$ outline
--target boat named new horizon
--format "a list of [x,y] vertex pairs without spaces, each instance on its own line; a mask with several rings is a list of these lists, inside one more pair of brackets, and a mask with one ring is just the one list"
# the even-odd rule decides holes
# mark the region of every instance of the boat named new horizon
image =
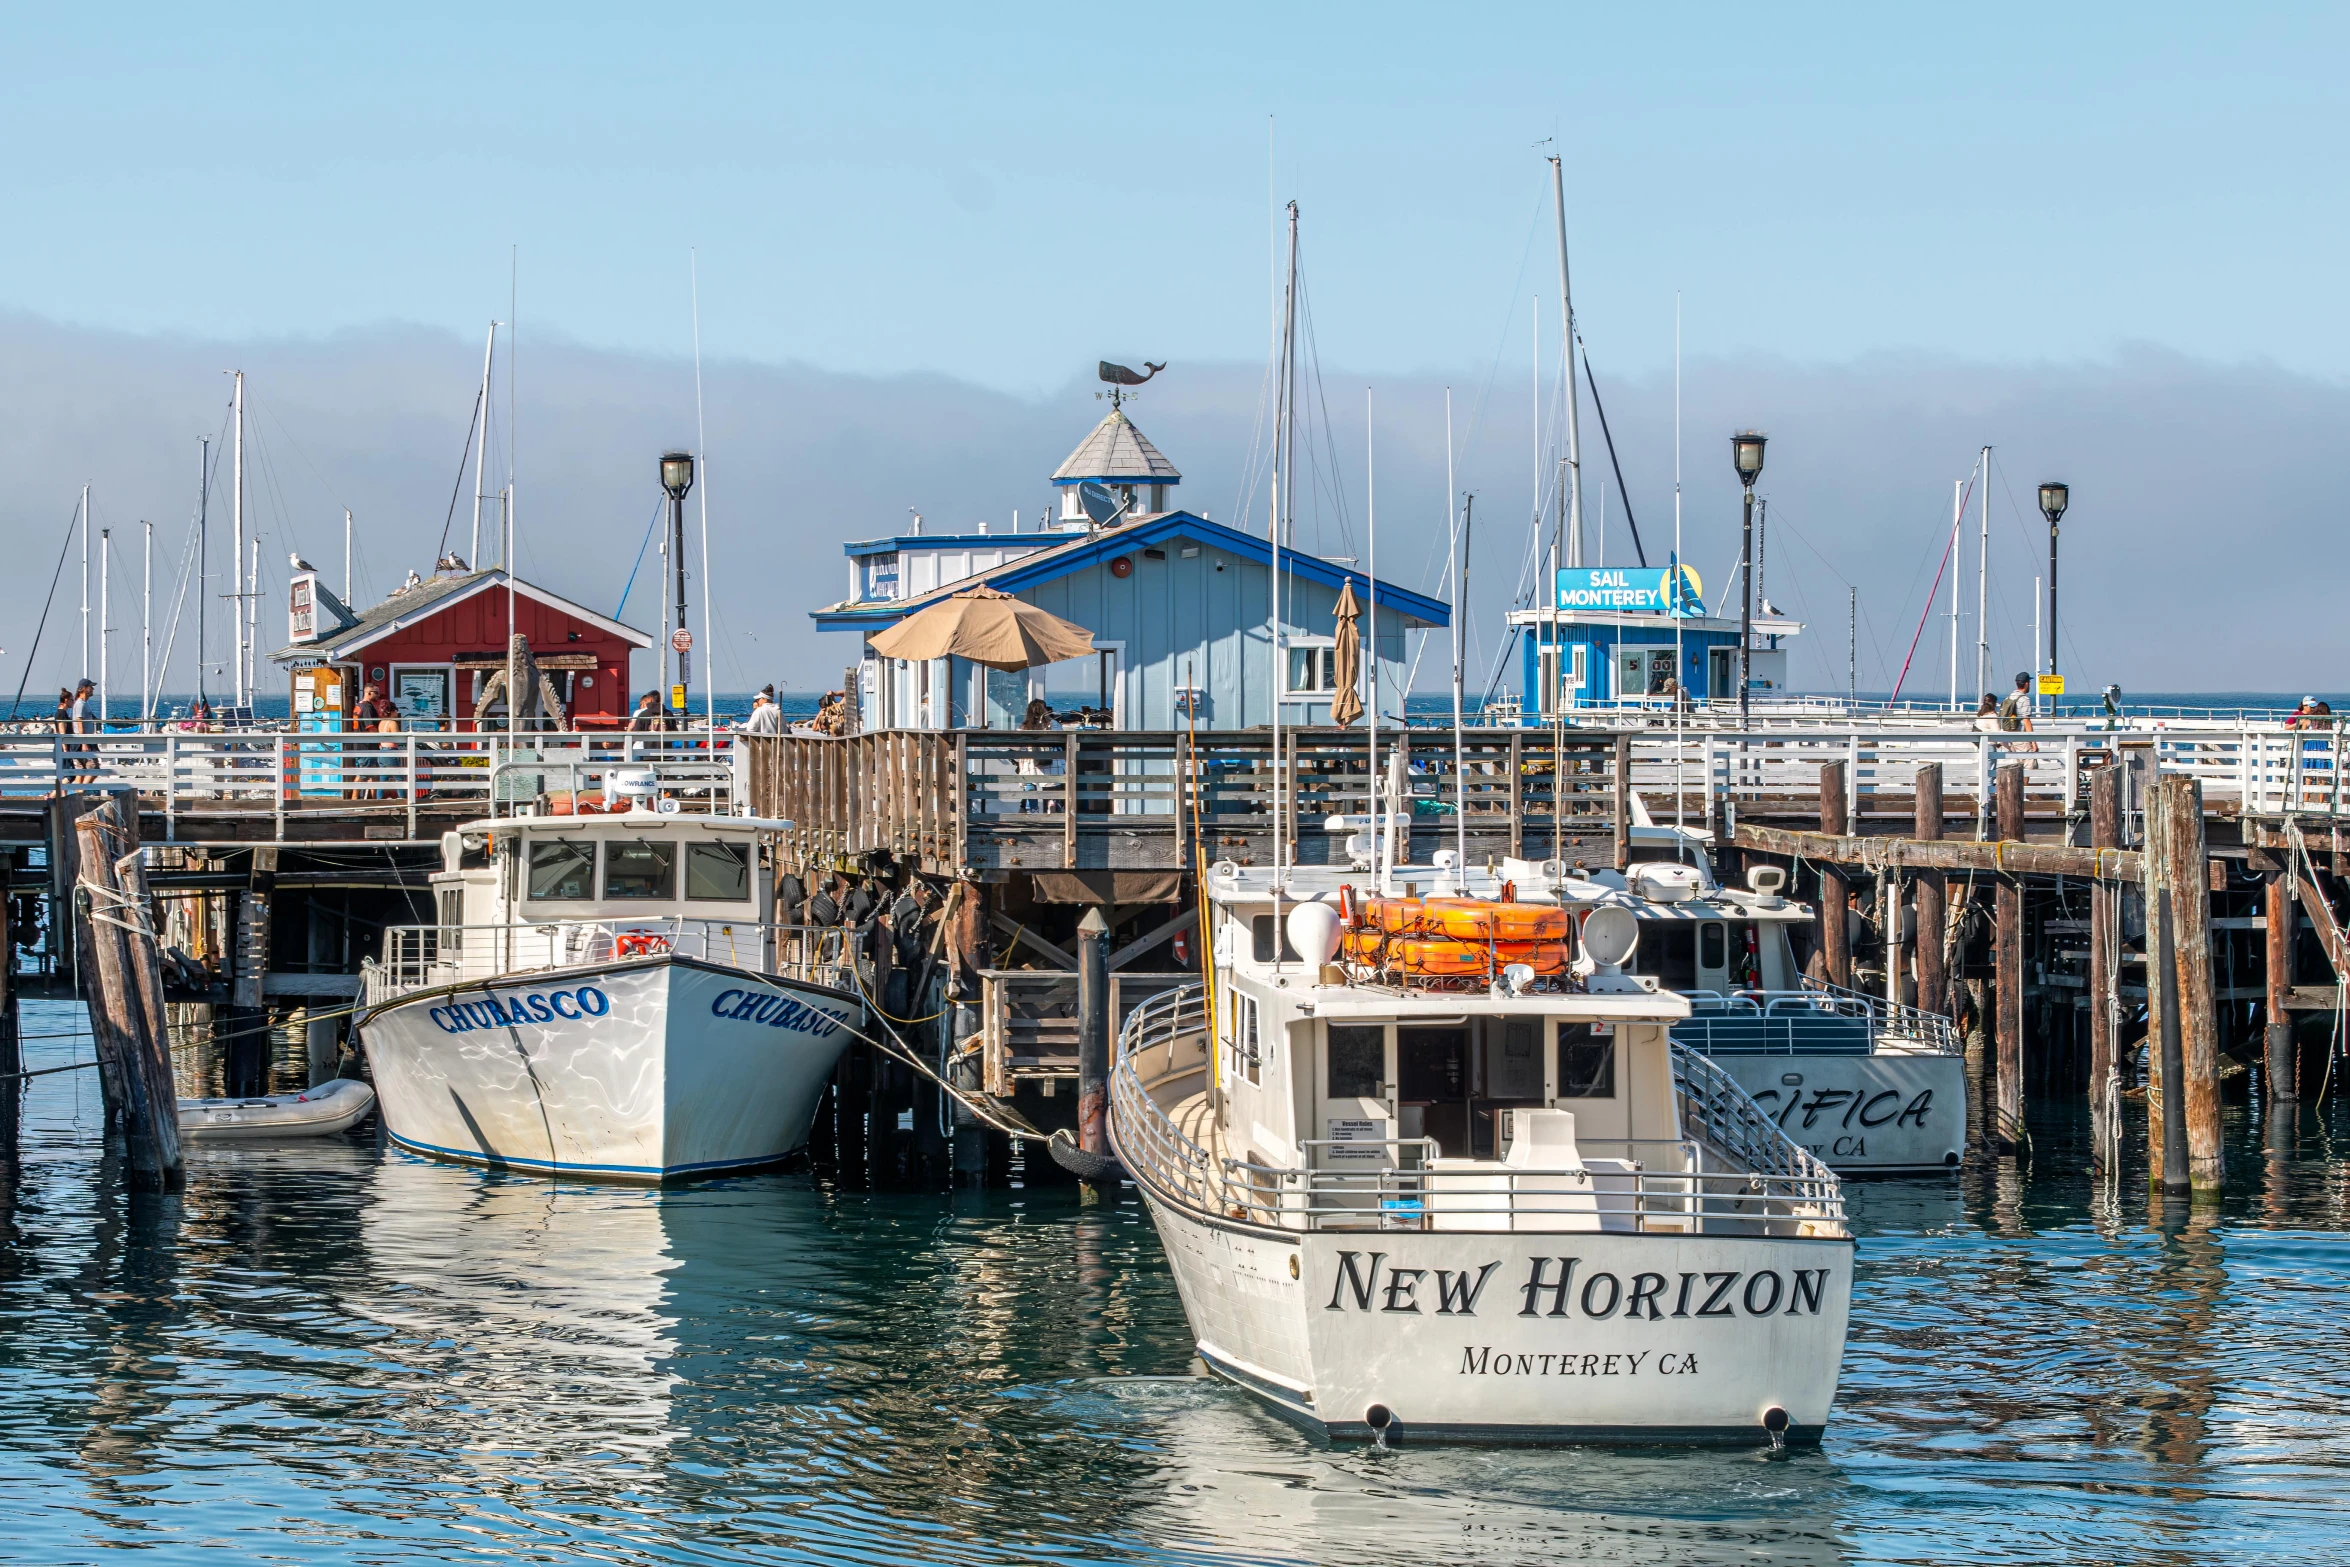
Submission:
[[791,824],[749,817],[682,813],[645,775],[612,798],[613,811],[574,815],[570,795],[525,813],[474,822],[443,838],[444,870],[433,877],[440,922],[387,929],[382,963],[367,965],[358,1024],[390,1137],[416,1151],[490,1166],[654,1182],[774,1164],[804,1145],[823,1089],[843,1048],[865,1026],[864,1008],[839,955],[803,948],[800,937],[771,923],[773,836]]
[[[1204,1363],[1288,1416],[1336,1438],[1755,1443],[1817,1440],[1829,1415],[1844,1341],[1854,1254],[1837,1176],[1786,1135],[1723,1070],[1670,1036],[1691,1011],[1685,999],[1619,970],[1638,937],[1624,908],[1570,909],[1455,897],[1356,899],[1357,877],[1324,866],[1252,871],[1224,861],[1203,878],[1213,938],[1213,992],[1194,986],[1151,1001],[1128,1018],[1111,1076],[1112,1143],[1156,1220]],[[1387,874],[1457,894],[1453,867]],[[1481,918],[1488,961],[1473,961]]]

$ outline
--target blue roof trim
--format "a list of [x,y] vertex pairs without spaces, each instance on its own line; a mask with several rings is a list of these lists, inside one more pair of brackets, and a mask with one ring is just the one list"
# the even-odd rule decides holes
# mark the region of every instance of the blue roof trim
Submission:
[[1007,540],[1051,540],[1053,536],[1049,529],[1022,533],[945,535],[907,535],[848,543],[843,546],[845,555],[854,558],[878,554],[897,553],[908,549],[965,547],[1000,544]]
[[1151,486],[1174,488],[1182,482],[1180,476],[1157,477],[1126,475],[1104,475],[1086,476],[1081,475],[1054,479],[1049,482],[1061,488],[1088,483],[1145,488]]
[[[1018,558],[976,577],[998,590],[1016,594],[1028,588],[1173,537],[1185,537],[1269,567],[1273,553],[1268,540],[1178,510],[1086,539],[1073,535],[1069,544]],[[961,584],[952,584],[908,600],[810,612],[818,630],[878,629],[904,618]],[[1351,580],[1367,608],[1372,581],[1366,573],[1342,567],[1303,551],[1283,550],[1283,568],[1289,575],[1336,589]],[[1436,628],[1449,626],[1449,606],[1439,600],[1383,582],[1377,585],[1380,606]]]

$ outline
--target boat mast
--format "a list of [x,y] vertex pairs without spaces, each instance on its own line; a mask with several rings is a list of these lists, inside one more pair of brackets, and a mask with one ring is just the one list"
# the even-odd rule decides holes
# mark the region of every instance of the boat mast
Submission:
[[205,702],[205,639],[207,618],[208,566],[209,437],[200,437],[200,486],[198,532],[197,582],[198,614],[197,695],[199,704]]
[[351,604],[353,589],[353,522],[351,509],[345,507],[345,569],[343,575],[343,598],[346,605]]
[[142,596],[141,631],[142,672],[140,713],[142,728],[152,719],[154,678],[152,664],[151,623],[152,599],[152,550],[153,524],[142,520]]
[[233,547],[230,577],[232,592],[227,596],[231,604],[234,631],[233,704],[241,708],[249,705],[245,676],[245,623],[242,600],[237,591],[244,573],[245,551],[244,513],[245,491],[244,466],[243,371],[234,372],[233,391],[233,470],[232,487]]
[[[1455,580],[1453,691],[1455,762],[1454,779],[1457,861],[1454,879],[1455,895],[1466,895],[1467,858],[1465,828],[1465,771],[1464,692],[1466,577],[1473,512],[1473,494],[1462,498],[1459,555]],[[1451,444],[1448,418],[1448,451]]]
[[1367,656],[1363,661],[1368,732],[1367,802],[1370,810],[1372,855],[1375,874],[1382,862],[1380,845],[1384,820],[1378,768],[1378,679],[1376,622],[1377,604],[1375,472],[1375,434],[1372,389],[1366,386],[1366,497],[1369,565],[1367,575],[1368,595],[1367,632],[1362,641]]
[[1291,539],[1294,522],[1295,331],[1298,234],[1298,205],[1293,201],[1288,204],[1288,263],[1283,305],[1282,354],[1276,436],[1276,513],[1271,531],[1271,636],[1274,670],[1271,735],[1273,740],[1275,957],[1278,971],[1284,937],[1279,908],[1286,866],[1286,801],[1283,786],[1285,771],[1282,744],[1281,705],[1286,683],[1286,650],[1283,629],[1281,579],[1283,546]]
[[1965,480],[1953,480],[1953,517],[1949,555],[1951,563],[1950,607],[1948,614],[1950,625],[1950,699],[1953,712],[1963,711],[1960,699],[1959,676],[1959,579],[1963,573],[1963,559],[1957,555],[1963,518]]
[[489,415],[489,392],[496,326],[500,324],[493,320],[490,324],[487,338],[476,422],[476,491],[474,495],[471,534],[471,552],[466,559],[469,569],[479,570],[481,561],[480,549],[484,475]]
[[99,595],[97,714],[102,733],[108,711],[109,683],[110,584],[110,528],[100,531],[99,558]]
[[1563,176],[1561,158],[1555,154],[1550,157],[1553,173],[1554,201],[1557,229],[1563,358],[1567,403],[1566,407],[1568,511],[1567,565],[1578,568],[1584,564],[1583,514],[1579,462],[1579,400],[1574,369],[1575,326],[1571,300],[1568,253],[1563,202]]
[[260,553],[258,536],[249,544],[250,566],[247,587],[244,597],[246,620],[245,655],[247,662],[243,672],[248,706],[257,695],[258,587]]
[[1992,449],[1988,444],[1981,448],[1976,479],[1982,495],[1980,510],[1981,518],[1978,575],[1978,654],[1977,681],[1979,691],[1992,690],[1989,680],[1987,620],[1988,510],[1988,466]]

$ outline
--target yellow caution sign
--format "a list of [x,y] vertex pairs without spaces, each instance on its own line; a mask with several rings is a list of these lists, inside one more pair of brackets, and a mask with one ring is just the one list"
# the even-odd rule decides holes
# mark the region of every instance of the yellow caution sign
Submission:
[[670,693],[670,705],[673,710],[683,712],[687,707],[687,687],[681,683],[672,685]]
[[2065,686],[2064,677],[2059,674],[2040,674],[2035,677],[2035,693],[2040,696],[2060,696],[2065,694]]

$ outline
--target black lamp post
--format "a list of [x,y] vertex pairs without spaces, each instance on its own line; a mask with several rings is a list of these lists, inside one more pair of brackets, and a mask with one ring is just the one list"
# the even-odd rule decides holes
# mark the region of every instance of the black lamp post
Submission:
[[1754,598],[1752,568],[1754,509],[1753,487],[1763,467],[1767,435],[1751,430],[1733,435],[1734,464],[1743,489],[1743,514],[1740,576],[1742,593],[1739,657],[1739,701],[1741,729],[1749,727],[1751,623]]
[[676,660],[677,677],[671,695],[671,705],[681,720],[687,709],[686,691],[690,683],[690,634],[687,630],[687,583],[683,502],[694,481],[694,455],[680,451],[665,452],[660,461],[661,482],[672,503],[672,551],[675,573],[676,621],[672,644]]
[[2057,674],[2057,573],[2059,522],[2069,503],[2069,485],[2051,480],[2038,486],[2039,505],[2049,524],[2048,628],[2047,673]]

